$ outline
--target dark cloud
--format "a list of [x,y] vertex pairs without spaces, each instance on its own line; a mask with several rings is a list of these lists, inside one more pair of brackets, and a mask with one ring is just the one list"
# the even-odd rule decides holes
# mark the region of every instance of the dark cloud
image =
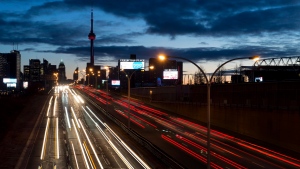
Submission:
[[[259,55],[265,58],[275,57],[296,55],[298,51],[292,48],[281,51],[277,48],[272,47],[252,46],[237,46],[233,48],[183,48],[185,49],[179,48],[148,47],[140,46],[105,46],[101,47],[95,47],[95,60],[101,60],[101,62],[108,62],[117,64],[117,60],[120,59],[129,58],[130,54],[136,54],[137,58],[149,60],[147,59],[151,58],[156,57],[160,54],[165,54],[171,56],[181,57],[189,59],[197,63],[205,61],[211,61],[223,59],[225,60],[233,58],[244,57],[250,57],[255,55]],[[40,51],[43,52],[48,52],[62,54],[73,54],[77,56],[78,60],[85,62],[89,61],[89,47],[68,47],[64,48],[62,47],[52,51]]]
[[[260,35],[261,32],[270,32],[288,30],[297,30],[299,25],[296,18],[298,18],[300,9],[299,2],[292,0],[258,1],[247,0],[241,1],[229,1],[225,0],[211,1],[191,1],[181,0],[175,1],[155,0],[151,1],[129,0],[125,1],[111,0],[102,0],[94,2],[94,6],[100,8],[106,12],[111,13],[115,15],[132,19],[133,18],[144,19],[148,25],[147,32],[156,34],[173,36],[187,34],[218,36],[222,35],[224,36],[241,35],[246,33]],[[66,3],[74,6],[79,5],[88,6],[91,4],[78,0],[65,0]],[[290,22],[291,18],[296,20],[296,22]]]
[[[271,47],[270,41],[266,40],[260,43],[265,46],[243,44],[243,38],[248,36],[259,38],[271,35],[277,35],[286,34],[286,38],[298,36],[300,19],[300,2],[293,0],[254,1],[252,0],[235,1],[221,0],[215,1],[179,0],[175,1],[161,0],[153,0],[149,1],[141,0],[128,0],[124,1],[116,0],[91,0],[87,1],[77,0],[66,0],[60,1],[46,2],[36,6],[33,6],[23,13],[0,13],[0,42],[3,44],[10,44],[14,43],[23,44],[35,44],[42,43],[56,46],[58,50],[38,50],[41,52],[46,52],[72,54],[76,55],[80,61],[89,61],[89,42],[87,38],[89,27],[71,21],[67,22],[55,22],[44,20],[38,20],[35,18],[47,15],[81,11],[89,12],[92,5],[95,10],[101,10],[122,18],[141,20],[146,22],[145,32],[129,32],[125,34],[119,34],[111,30],[111,32],[103,32],[100,30],[95,30],[96,35],[95,48],[95,57],[101,57],[106,58],[113,57],[117,59],[124,58],[128,58],[130,54],[135,53],[138,57],[143,58],[155,57],[157,54],[162,52],[171,55],[186,57],[196,62],[202,60],[208,60],[246,56],[250,56],[256,54],[267,56],[280,56],[293,55],[299,52],[296,46],[291,46],[289,42],[285,42],[284,47]],[[233,37],[238,39],[235,46],[214,48],[209,46],[209,42],[204,41],[200,45],[206,45],[209,47],[195,48],[173,48],[134,46],[124,46],[136,43],[135,38],[143,35],[144,33],[170,36],[174,38],[179,35],[186,35],[206,37]],[[122,23],[102,21],[101,18],[94,21],[100,27],[121,27]],[[35,50],[31,48],[23,50],[30,51]],[[112,46],[117,43],[120,46]]]

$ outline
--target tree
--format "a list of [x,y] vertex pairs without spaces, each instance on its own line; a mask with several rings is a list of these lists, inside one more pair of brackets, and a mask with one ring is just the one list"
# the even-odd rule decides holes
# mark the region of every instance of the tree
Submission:
[[[212,82],[218,83],[222,83],[226,81],[225,72],[225,68],[223,67],[221,67],[216,73],[214,78]],[[219,63],[218,68],[220,65]]]
[[[194,84],[202,84],[206,83],[206,81],[205,77],[199,69],[196,73],[195,71],[194,78]],[[201,67],[200,67],[203,71],[205,74],[205,70]]]

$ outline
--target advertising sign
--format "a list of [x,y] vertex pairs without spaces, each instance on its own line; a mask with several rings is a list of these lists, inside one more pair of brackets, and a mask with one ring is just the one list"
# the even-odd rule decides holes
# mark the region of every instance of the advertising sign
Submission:
[[120,84],[120,80],[111,80],[111,85],[114,86],[119,86]]
[[17,83],[17,79],[15,78],[3,78],[3,83]]
[[163,71],[163,79],[178,79],[178,71],[176,70],[170,70],[166,71],[167,70]]
[[144,59],[120,59],[120,69],[144,69]]

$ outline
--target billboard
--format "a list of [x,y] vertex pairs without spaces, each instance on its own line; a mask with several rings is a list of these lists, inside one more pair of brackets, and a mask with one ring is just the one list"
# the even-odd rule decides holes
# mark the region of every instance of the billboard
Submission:
[[263,77],[255,77],[255,82],[263,82]]
[[176,70],[164,70],[163,73],[163,79],[178,79],[178,71]]
[[119,86],[120,84],[120,80],[111,80],[111,85],[114,86]]
[[4,84],[9,83],[17,83],[17,79],[15,78],[3,78],[3,83],[6,83]]
[[26,89],[28,88],[28,82],[26,81],[24,82],[23,83],[23,88]]
[[120,69],[144,69],[144,59],[120,59]]

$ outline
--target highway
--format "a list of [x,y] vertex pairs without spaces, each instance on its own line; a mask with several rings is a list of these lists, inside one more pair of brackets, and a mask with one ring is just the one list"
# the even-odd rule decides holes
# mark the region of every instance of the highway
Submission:
[[[27,144],[16,163],[16,168],[45,168],[49,169],[56,168],[166,168],[186,168],[191,169],[202,168],[206,168],[206,160],[207,156],[206,149],[206,127],[195,122],[165,111],[160,110],[145,104],[139,100],[131,99],[129,103],[127,97],[108,94],[104,91],[91,88],[78,86],[74,87],[64,86],[60,86],[51,90],[42,110],[39,114],[33,130],[28,139]],[[251,142],[216,130],[211,130],[211,168],[300,168],[300,159]]]
[[136,168],[143,168],[148,169],[158,167],[167,167],[156,162],[157,161],[153,155],[145,153],[138,145],[128,138],[128,135],[117,131],[114,131],[116,127],[112,122],[108,122],[104,119],[98,116],[97,110],[84,101],[74,90],[66,86],[62,86],[53,89],[50,93],[46,106],[40,114],[41,116],[40,121],[37,126],[38,130],[32,151],[29,155],[28,162],[24,168],[92,168],[127,168],[131,169]]
[[[103,107],[114,116],[142,136],[156,145],[186,168],[204,168],[206,164],[206,139],[206,127],[181,117],[161,111],[146,105],[140,101],[131,99],[130,104],[130,111],[127,98],[114,96],[107,94],[106,92],[85,87],[85,88],[78,87],[77,89]],[[300,168],[300,159],[295,157],[290,156],[250,142],[221,132],[216,130],[211,130],[211,167],[214,168]]]

